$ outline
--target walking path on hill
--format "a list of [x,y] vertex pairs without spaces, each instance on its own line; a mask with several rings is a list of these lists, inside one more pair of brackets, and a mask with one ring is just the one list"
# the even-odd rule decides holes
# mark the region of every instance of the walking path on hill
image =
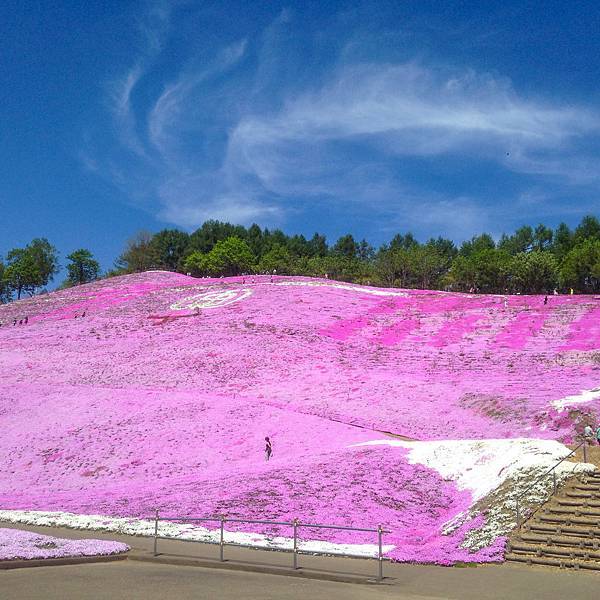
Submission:
[[[597,573],[567,572],[556,569],[508,565],[482,565],[471,568],[458,568],[405,564],[385,564],[386,581],[380,585],[321,581],[261,573],[174,565],[128,560],[119,563],[49,567],[0,572],[0,585],[3,600],[67,600],[84,598],[88,600],[105,599],[150,600],[171,597],[181,600],[218,597],[223,600],[254,599],[320,599],[343,600],[389,598],[400,600],[467,600],[494,599],[529,600],[533,599],[558,600],[573,598],[584,600],[596,598],[600,577]],[[91,537],[124,541],[137,552],[150,554],[153,542],[152,538],[126,536],[100,532],[6,524],[1,526],[15,527],[68,538]],[[377,564],[371,560],[300,556],[300,566],[319,568],[329,573],[373,574]],[[252,551],[241,548],[225,547],[225,557],[232,561],[254,561],[255,565],[289,565],[290,553]],[[171,556],[202,557],[217,557],[217,546],[162,539],[158,550]]]

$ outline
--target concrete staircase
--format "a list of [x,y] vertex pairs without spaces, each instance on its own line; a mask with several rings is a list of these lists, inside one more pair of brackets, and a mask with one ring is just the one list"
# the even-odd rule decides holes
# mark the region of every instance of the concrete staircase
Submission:
[[570,480],[515,533],[509,542],[505,556],[507,561],[554,566],[564,568],[600,570],[600,471],[583,474]]

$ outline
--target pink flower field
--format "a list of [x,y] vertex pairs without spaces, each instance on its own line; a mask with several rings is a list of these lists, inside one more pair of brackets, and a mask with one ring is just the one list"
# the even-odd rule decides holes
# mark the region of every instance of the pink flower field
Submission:
[[[117,518],[146,521],[157,507],[163,515],[225,515],[372,527],[382,524],[392,532],[383,539],[390,559],[442,563],[501,560],[510,518],[484,501],[505,483],[516,490],[536,474],[569,452],[566,447],[587,420],[595,425],[600,404],[600,300],[589,296],[555,296],[544,306],[542,296],[510,296],[504,308],[504,297],[371,288],[325,280],[279,277],[196,279],[173,273],[152,272],[115,278],[0,306],[0,427],[0,503],[2,520],[32,520],[33,510],[59,515],[102,515],[108,528]],[[304,542],[342,543],[347,553],[374,553],[375,534],[303,530]],[[267,530],[247,525],[230,531],[288,538],[285,528]],[[265,435],[273,439],[274,457],[265,463],[263,452]],[[12,325],[27,315],[28,324]]]

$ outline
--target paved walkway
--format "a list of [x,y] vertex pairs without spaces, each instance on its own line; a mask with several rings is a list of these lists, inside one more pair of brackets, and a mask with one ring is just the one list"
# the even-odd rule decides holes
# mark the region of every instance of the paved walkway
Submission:
[[[491,599],[530,600],[538,598],[546,600],[563,600],[568,597],[583,600],[597,598],[600,585],[600,573],[567,571],[514,565],[489,565],[461,568],[448,568],[423,565],[385,564],[386,581],[382,585],[332,582],[256,573],[197,567],[186,567],[128,560],[115,563],[50,567],[43,567],[0,572],[1,600],[117,599],[212,598],[237,600],[241,598],[280,599],[348,599],[395,598],[399,600],[472,600]],[[300,565],[333,573],[376,574],[376,561],[324,557],[300,556]],[[123,541],[135,548],[135,552],[148,555],[152,548],[153,539],[57,528],[19,526],[17,527],[57,536],[73,538],[92,537]],[[226,557],[241,563],[260,565],[290,565],[290,553],[255,551],[227,546]],[[219,555],[217,546],[161,539],[158,550],[163,554],[204,558],[215,558]]]

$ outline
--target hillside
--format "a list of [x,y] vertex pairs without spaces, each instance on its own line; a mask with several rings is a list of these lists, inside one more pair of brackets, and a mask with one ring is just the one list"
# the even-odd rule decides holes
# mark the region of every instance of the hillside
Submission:
[[[391,558],[447,563],[456,560],[498,560],[510,519],[500,507],[510,504],[510,495],[530,476],[567,453],[565,446],[588,418],[595,423],[600,400],[600,300],[584,296],[532,297],[502,297],[369,288],[323,280],[255,277],[202,280],[163,271],[111,279],[0,306],[1,437],[0,504],[7,511],[48,511],[108,517],[148,517],[156,506],[167,514],[225,514],[259,518],[291,518],[370,527],[382,522],[395,532],[386,539]],[[373,543],[357,534],[318,537],[348,544]],[[261,454],[266,434],[274,440],[274,457],[267,464]],[[2,518],[26,519],[26,514],[3,512]],[[419,442],[394,440],[385,431]]]

